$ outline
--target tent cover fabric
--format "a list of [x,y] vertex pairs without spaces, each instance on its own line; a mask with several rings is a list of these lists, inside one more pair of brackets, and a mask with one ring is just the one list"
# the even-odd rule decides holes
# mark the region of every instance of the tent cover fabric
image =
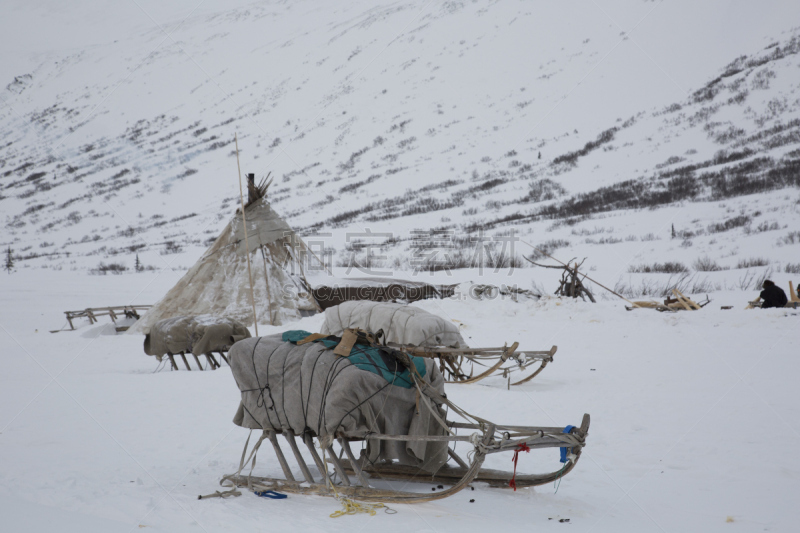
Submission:
[[418,346],[446,346],[458,348],[468,348],[458,328],[453,322],[413,306],[394,303],[384,303],[368,301],[349,301],[325,310],[325,321],[319,332],[330,335],[341,335],[345,329],[356,328],[375,333],[382,329],[385,336],[385,341],[401,344],[412,344]]
[[304,281],[303,262],[308,251],[305,244],[272,208],[266,198],[261,198],[245,208],[248,231],[246,248],[241,214],[239,210],[209,249],[163,298],[129,329],[129,333],[148,333],[153,325],[160,320],[180,316],[208,314],[228,317],[249,326],[254,324],[246,255],[250,256],[256,310],[259,322],[277,325],[316,313],[316,307],[309,289]]
[[[241,402],[233,421],[239,426],[251,429],[291,430],[298,435],[308,432],[326,442],[341,434],[348,438],[367,439],[366,455],[371,462],[396,460],[402,464],[434,472],[447,461],[447,442],[381,441],[367,438],[370,433],[402,435],[444,435],[444,430],[430,412],[433,408],[443,420],[445,412],[421,394],[417,411],[417,388],[406,386],[408,377],[407,370],[397,365],[388,354],[381,355],[360,344],[354,345],[349,358],[335,355],[332,348],[340,340],[330,337],[300,345],[294,343],[309,335],[304,330],[238,341],[228,353],[233,374],[241,393]],[[415,367],[424,369],[423,379],[440,393],[444,393],[444,379],[431,359],[414,358]]]

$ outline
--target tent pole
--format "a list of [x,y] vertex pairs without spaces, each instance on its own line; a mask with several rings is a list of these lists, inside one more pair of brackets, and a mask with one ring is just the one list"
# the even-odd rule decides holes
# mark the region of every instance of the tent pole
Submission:
[[268,303],[270,325],[274,325],[271,303],[271,293],[269,284],[268,269],[263,243],[259,246],[261,251],[263,262],[264,260],[265,281]]
[[237,164],[239,179],[240,197],[244,232],[245,240],[247,265],[252,307],[254,320],[255,335],[258,337],[258,328],[252,277],[250,260],[249,256],[250,252],[249,248],[246,223],[245,208],[243,197],[243,192],[241,176],[241,171],[239,158],[238,141],[238,136],[235,132],[235,143],[237,159]]

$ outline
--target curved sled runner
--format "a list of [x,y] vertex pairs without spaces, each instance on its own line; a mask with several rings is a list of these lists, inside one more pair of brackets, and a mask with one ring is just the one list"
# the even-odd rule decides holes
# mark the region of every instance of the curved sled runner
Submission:
[[[249,436],[237,472],[223,477],[220,484],[230,489],[200,498],[238,495],[237,486],[256,492],[276,491],[350,498],[369,502],[416,503],[445,498],[476,482],[485,482],[494,487],[528,487],[551,482],[571,472],[579,459],[588,435],[590,419],[586,413],[579,427],[539,427],[499,425],[466,412],[449,400],[444,392],[444,379],[433,360],[414,356],[393,347],[378,344],[370,333],[352,332],[342,338],[296,331],[268,337],[252,338],[236,343],[229,352],[230,365],[243,398],[233,423],[260,432],[260,437],[248,454]],[[542,448],[561,448],[561,469],[540,475],[525,475],[481,468],[487,455],[498,453],[519,453]],[[263,442],[270,441],[284,475],[283,479],[253,475],[256,455]],[[415,481],[448,485],[444,490],[419,493],[379,488],[383,480]],[[293,470],[278,441],[278,435],[283,435],[297,464]],[[460,442],[470,448],[466,461],[454,451],[450,444]],[[350,442],[366,442],[359,458],[354,455]],[[446,421],[445,408],[465,421],[461,422]],[[297,438],[306,449],[306,457],[301,453]],[[305,460],[309,455],[317,472]]]

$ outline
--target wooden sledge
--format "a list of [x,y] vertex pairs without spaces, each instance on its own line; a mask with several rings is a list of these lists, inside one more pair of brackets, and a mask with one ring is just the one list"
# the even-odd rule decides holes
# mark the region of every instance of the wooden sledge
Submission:
[[[122,306],[115,306],[95,308],[87,308],[82,310],[70,311],[64,311],[66,318],[71,330],[75,330],[72,320],[78,318],[88,318],[90,325],[98,322],[97,317],[102,316],[109,316],[114,323],[120,318],[129,318],[138,320],[140,317],[139,311],[146,311],[152,307],[151,305],[124,305]],[[118,332],[126,331],[129,326],[120,326],[116,328]],[[63,329],[59,330],[53,330],[49,332],[53,333],[66,330]]]
[[[482,348],[419,347],[411,345],[398,345],[390,343],[388,345],[415,356],[435,359],[439,360],[439,368],[448,383],[474,383],[493,375],[509,379],[509,385],[520,385],[533,379],[552,361],[558,347],[554,345],[547,351],[517,351],[519,343],[515,342],[510,346]],[[515,382],[510,381],[512,372],[523,374],[522,378]],[[475,366],[486,368],[482,372]],[[475,375],[476,369],[480,372]]]
[[[472,459],[468,463],[449,446],[448,455],[454,464],[447,463],[435,472],[426,472],[419,468],[392,463],[370,464],[364,456],[356,458],[350,446],[351,441],[364,439],[350,439],[336,436],[340,451],[338,457],[332,444],[324,445],[318,437],[307,434],[300,438],[310,454],[318,472],[316,477],[301,454],[296,435],[290,431],[264,430],[248,456],[246,443],[238,473],[222,477],[220,484],[230,490],[197,497],[201,499],[241,494],[235,488],[245,488],[253,492],[272,491],[350,498],[367,502],[402,503],[423,503],[448,497],[476,482],[484,482],[493,488],[518,488],[535,486],[553,482],[567,474],[575,467],[584,447],[590,423],[590,416],[585,413],[580,427],[574,427],[565,433],[565,428],[553,427],[501,426],[484,421],[478,424],[462,424],[447,421],[450,428],[470,430],[470,435],[421,436],[370,434],[369,440],[432,441],[464,442],[472,445]],[[549,473],[530,475],[481,468],[487,455],[504,452],[515,453],[543,448],[567,448],[563,468]],[[264,440],[268,440],[272,445],[284,475],[283,479],[241,474],[248,463],[255,464],[255,455]],[[447,485],[443,490],[427,492],[409,492],[375,487],[375,480],[412,482]],[[278,441],[279,432],[285,437],[300,469],[302,480],[296,478]],[[328,464],[333,466],[333,474],[328,469]],[[322,458],[317,448],[323,451]]]
[[[530,487],[555,481],[571,471],[579,459],[588,435],[591,416],[584,414],[580,427],[540,427],[500,425],[468,413],[456,405],[421,376],[408,352],[381,344],[382,351],[408,370],[408,375],[417,391],[417,409],[428,409],[441,428],[429,435],[404,435],[375,433],[365,429],[359,435],[347,434],[340,426],[327,435],[317,435],[309,428],[300,436],[318,471],[315,475],[301,453],[294,432],[285,426],[263,429],[260,437],[248,454],[249,436],[242,454],[238,472],[221,477],[220,485],[229,489],[197,498],[223,497],[241,495],[237,488],[243,487],[255,492],[272,491],[322,495],[373,502],[396,503],[420,503],[445,498],[462,490],[474,482],[484,482],[493,487]],[[357,459],[350,446],[352,441],[448,442],[446,463],[432,471],[395,462],[371,462],[364,451]],[[562,468],[552,472],[535,475],[516,475],[516,460],[519,453],[543,448],[561,448]],[[285,478],[253,476],[257,453],[264,440],[270,441]],[[386,481],[395,480],[442,484],[442,491],[410,492],[377,487],[377,480]],[[487,455],[504,452],[514,454],[515,472],[506,472],[481,468]],[[296,477],[278,441],[278,433],[285,436],[303,479]],[[376,336],[355,330],[346,330],[374,347],[378,345]],[[460,442],[471,448],[465,461],[448,443]],[[451,415],[461,417],[463,422],[446,421],[443,415],[445,406]],[[344,345],[349,353],[347,334],[342,336],[338,347]],[[251,472],[242,474],[248,462]],[[334,450],[334,442],[338,443],[339,453]],[[328,469],[329,462],[333,469],[333,475]]]

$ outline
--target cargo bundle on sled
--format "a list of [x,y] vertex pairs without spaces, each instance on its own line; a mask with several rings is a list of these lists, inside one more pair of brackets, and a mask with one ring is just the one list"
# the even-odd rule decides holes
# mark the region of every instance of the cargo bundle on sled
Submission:
[[215,352],[228,364],[225,353],[236,342],[251,336],[248,329],[242,323],[230,318],[211,315],[199,315],[197,316],[181,316],[160,320],[153,325],[145,336],[143,347],[146,354],[153,356],[161,363],[167,358],[173,370],[179,370],[174,356],[180,356],[187,370],[191,370],[186,354],[193,355],[199,370],[204,370],[199,356],[205,356],[208,363],[206,368],[215,369],[222,365],[214,356]]
[[[415,356],[433,359],[438,363],[440,371],[448,383],[473,383],[490,376],[501,376],[509,380],[509,385],[518,385],[528,382],[538,375],[553,359],[557,346],[542,351],[518,350],[519,344],[515,342],[510,346],[474,348],[469,347],[461,335],[458,327],[452,322],[416,307],[395,303],[384,303],[365,301],[350,301],[325,310],[325,321],[320,332],[324,334],[341,335],[348,327],[376,332],[382,331],[384,341],[392,347]],[[514,380],[511,376],[520,376]]]
[[[229,351],[230,364],[242,398],[233,423],[262,432],[248,455],[247,443],[237,472],[223,477],[220,484],[231,489],[208,496],[236,495],[238,486],[257,492],[274,491],[335,496],[375,502],[416,503],[448,497],[474,482],[484,482],[496,487],[526,487],[551,482],[569,473],[577,463],[588,433],[589,416],[585,414],[579,427],[533,427],[497,424],[464,411],[448,399],[444,391],[444,378],[432,359],[416,357],[379,343],[373,334],[348,329],[342,337],[297,331],[239,341]],[[504,452],[512,454],[541,448],[561,448],[562,467],[553,472],[537,475],[524,475],[481,468],[487,455]],[[253,475],[256,454],[264,441],[270,441],[283,473],[282,478]],[[388,488],[384,480],[417,480],[448,485],[443,490],[425,493],[405,492]],[[279,443],[278,435],[284,436],[296,464],[294,469]],[[367,444],[358,457],[350,447],[353,441]],[[308,465],[299,448],[305,447],[314,464]],[[455,442],[470,451],[462,456],[455,452]],[[458,422],[447,420],[447,414],[462,419]]]

